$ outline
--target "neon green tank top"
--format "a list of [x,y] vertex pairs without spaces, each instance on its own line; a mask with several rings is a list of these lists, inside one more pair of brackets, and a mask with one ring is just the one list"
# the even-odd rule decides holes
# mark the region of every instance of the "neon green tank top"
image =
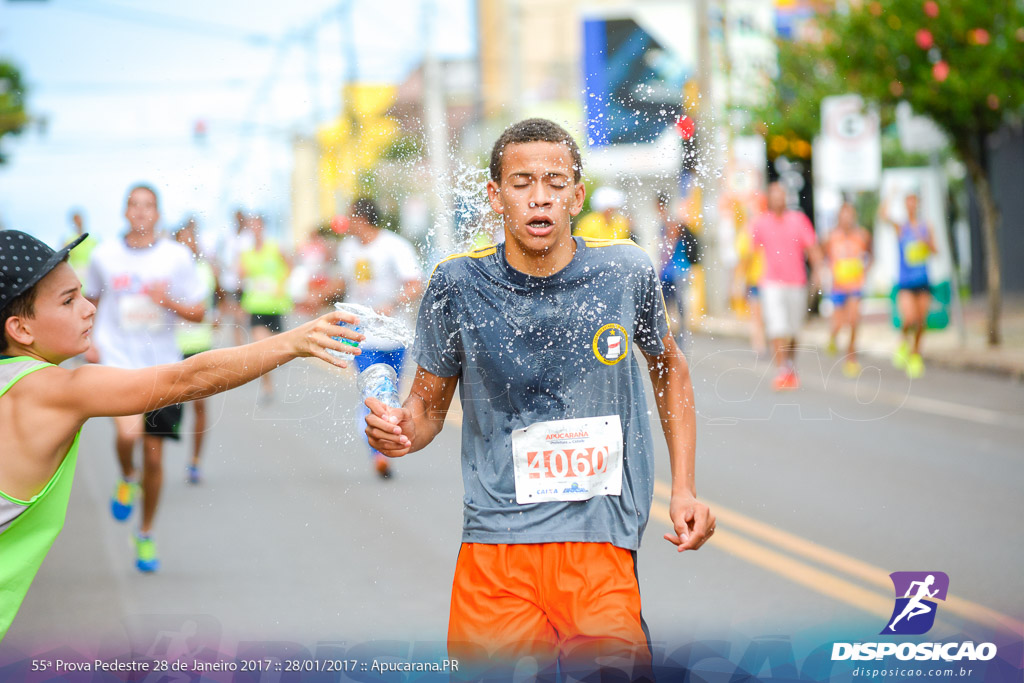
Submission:
[[[175,331],[176,341],[181,352],[187,356],[209,350],[213,347],[213,318],[209,308],[207,314],[201,323],[194,323],[184,322],[179,324]],[[207,295],[206,300],[211,299],[216,286],[216,278],[212,266],[204,260],[199,260],[196,264],[198,274]]]
[[[63,527],[76,465],[81,431],[79,430],[60,466],[43,489],[29,501],[20,500],[0,492],[0,500],[8,506],[23,506],[24,510],[0,529],[0,626],[0,641],[4,638],[43,560]],[[24,357],[0,358],[0,398],[22,378],[51,364]]]
[[284,314],[290,312],[293,303],[286,290],[288,274],[288,266],[277,245],[270,241],[265,241],[260,249],[252,249],[243,253],[240,258],[243,271],[245,275],[241,305],[246,312],[253,314]]

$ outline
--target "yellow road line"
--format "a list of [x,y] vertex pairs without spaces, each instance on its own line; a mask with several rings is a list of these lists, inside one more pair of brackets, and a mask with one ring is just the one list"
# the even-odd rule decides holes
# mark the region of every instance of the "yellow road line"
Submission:
[[[714,546],[818,592],[874,614],[882,614],[883,618],[891,616],[893,597],[881,598],[875,593],[728,532],[718,525],[713,542]],[[758,539],[879,588],[887,596],[894,590],[888,571],[790,533],[705,499],[719,522]],[[1006,629],[1024,636],[1024,622],[974,602],[949,594],[943,604],[943,609],[973,622],[992,628]],[[651,515],[672,527],[667,506],[655,500]],[[667,501],[670,497],[670,486],[659,480],[654,480],[654,493]],[[461,425],[461,412],[449,411],[447,420]]]
[[[772,572],[777,573],[805,587],[885,619],[891,616],[893,605],[892,599],[883,599],[874,592],[748,540],[725,529],[719,524],[713,538],[712,545]],[[667,505],[656,501],[652,508],[652,516],[671,526]],[[717,506],[713,509],[718,516]]]
[[[720,523],[777,547],[878,587],[888,594],[893,588],[888,572],[880,568],[759,521],[716,503],[708,503]],[[992,627],[1007,629],[1019,634],[1024,634],[1024,622],[984,606],[949,594],[943,604],[944,609],[976,623]],[[764,556],[756,551],[761,547],[746,541],[747,545],[731,543],[723,544],[720,537],[722,531],[719,525],[714,538],[714,545],[798,582],[804,583],[790,575],[791,570],[762,564]],[[655,494],[667,501],[670,497],[670,486],[657,479],[654,486]],[[666,506],[660,505],[665,516],[655,515],[671,526]],[[892,598],[886,598],[888,606],[885,616],[889,617],[892,607]]]

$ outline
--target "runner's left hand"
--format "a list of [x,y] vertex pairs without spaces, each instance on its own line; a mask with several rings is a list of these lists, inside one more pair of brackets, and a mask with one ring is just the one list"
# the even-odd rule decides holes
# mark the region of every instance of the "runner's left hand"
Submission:
[[676,545],[679,552],[687,550],[698,550],[711,536],[715,530],[716,519],[707,506],[699,501],[693,495],[673,495],[670,504],[670,515],[674,528],[673,532],[664,534],[664,539]]

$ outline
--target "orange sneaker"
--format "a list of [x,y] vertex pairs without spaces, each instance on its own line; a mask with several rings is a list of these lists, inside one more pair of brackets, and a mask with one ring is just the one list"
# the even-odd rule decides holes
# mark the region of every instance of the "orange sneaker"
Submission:
[[393,476],[388,460],[384,455],[377,453],[374,459],[374,468],[381,479],[389,479]]
[[773,390],[778,391],[791,390],[798,389],[800,385],[796,373],[791,370],[781,370],[773,381]]

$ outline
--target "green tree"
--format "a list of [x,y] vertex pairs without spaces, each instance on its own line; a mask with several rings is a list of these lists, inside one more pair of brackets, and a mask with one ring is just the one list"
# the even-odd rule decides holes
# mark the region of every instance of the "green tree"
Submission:
[[[835,94],[854,91],[881,106],[884,118],[899,101],[907,101],[916,112],[928,116],[946,133],[956,154],[965,165],[978,195],[981,211],[988,295],[988,342],[993,345],[1000,344],[1001,280],[998,234],[999,217],[989,179],[986,138],[1011,120],[1020,120],[1024,108],[1024,0],[993,0],[984,3],[974,0],[896,0],[876,1],[848,0],[838,9],[819,17],[820,43],[780,48],[780,67],[784,67],[791,53],[801,52],[804,65],[792,82],[799,86],[791,100],[797,104],[796,121],[812,116],[808,108],[818,106],[823,84]],[[784,94],[784,85],[777,88],[776,101]],[[826,76],[818,82],[810,82],[816,73]]]
[[[9,134],[18,134],[27,125],[29,118],[25,111],[25,91],[20,72],[13,64],[0,60],[0,144],[3,137]],[[5,159],[0,149],[0,164],[4,163]]]
[[766,98],[763,105],[752,112],[752,128],[766,137],[768,144],[768,154],[770,159],[787,152],[792,154],[794,150],[789,149],[794,141],[810,142],[818,134],[820,127],[820,102],[825,97],[845,91],[833,64],[822,58],[822,50],[818,44],[780,40],[777,44],[778,73],[771,96]]

